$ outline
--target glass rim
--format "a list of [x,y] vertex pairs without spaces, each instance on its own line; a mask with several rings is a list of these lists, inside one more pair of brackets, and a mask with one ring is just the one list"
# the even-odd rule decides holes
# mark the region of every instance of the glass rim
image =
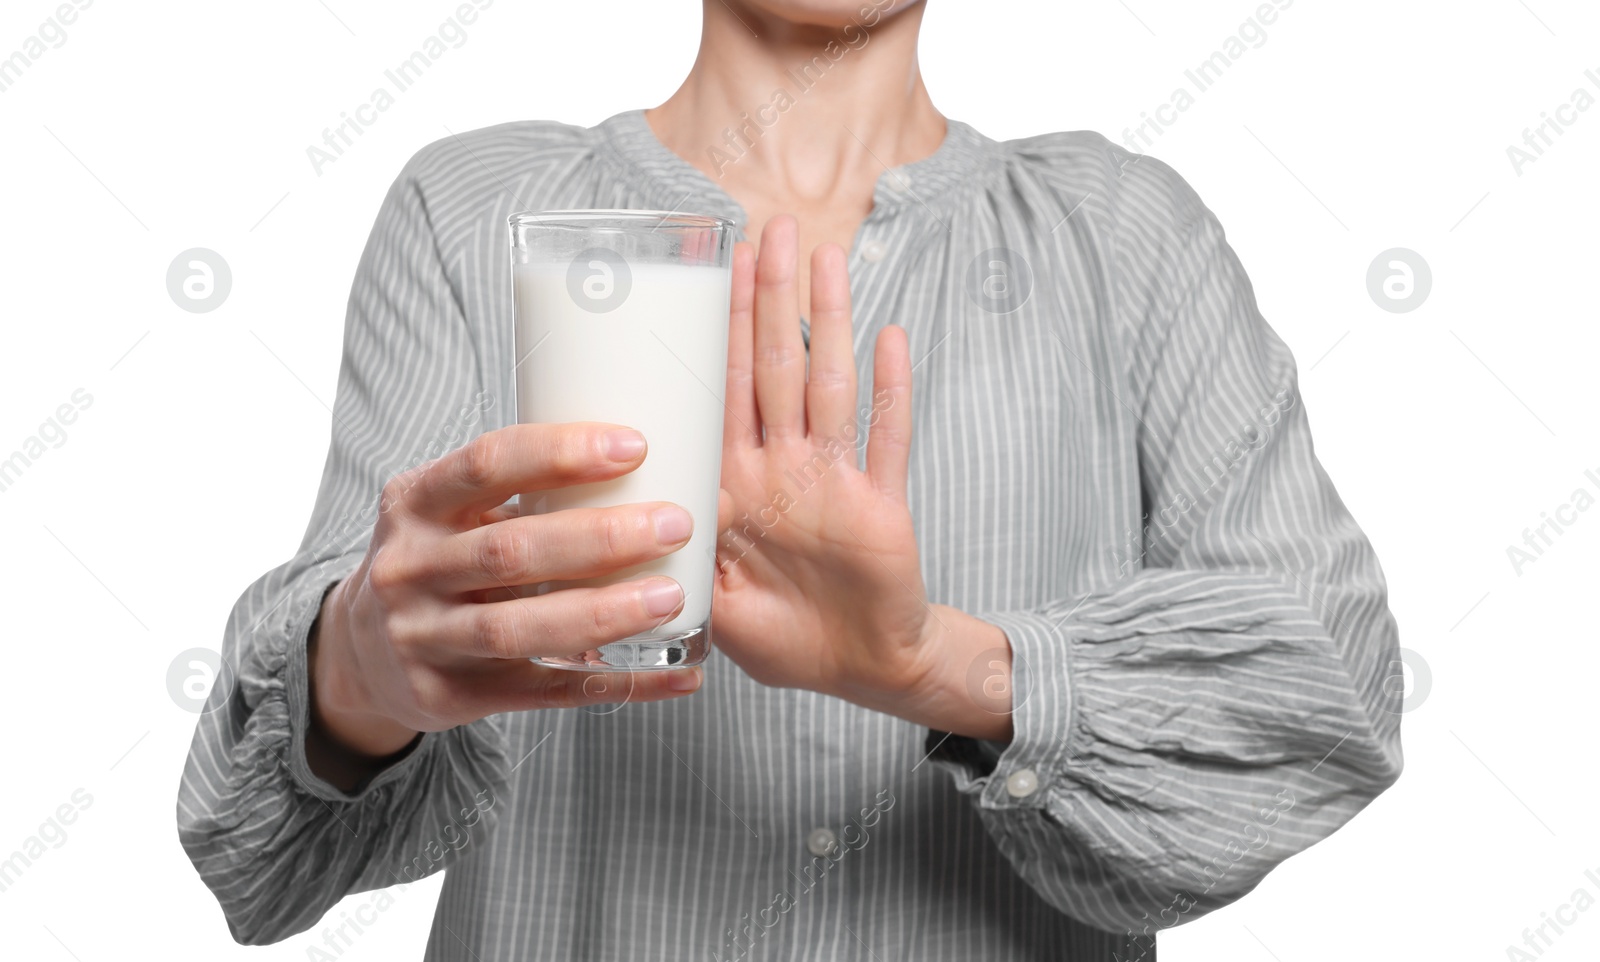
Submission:
[[606,229],[605,221],[622,222],[610,226],[623,230],[655,220],[652,231],[670,223],[672,227],[733,230],[736,226],[731,219],[712,215],[641,209],[565,209],[561,210],[524,211],[513,213],[507,218],[510,228],[530,226],[549,227],[567,227],[575,229]]

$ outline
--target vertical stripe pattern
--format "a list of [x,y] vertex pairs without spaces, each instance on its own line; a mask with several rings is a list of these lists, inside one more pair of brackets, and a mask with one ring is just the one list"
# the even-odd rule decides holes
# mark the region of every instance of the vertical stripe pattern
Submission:
[[[810,692],[764,689],[715,651],[700,694],[666,703],[504,715],[424,738],[414,753],[353,795],[315,778],[306,762],[306,638],[325,590],[354,569],[369,539],[381,486],[391,475],[513,420],[511,299],[504,219],[513,210],[596,207],[674,209],[746,219],[731,196],[656,139],[638,110],[588,128],[522,121],[448,138],[418,152],[387,194],[352,285],[326,474],[300,552],[244,591],[226,627],[225,656],[235,677],[199,722],[177,800],[180,838],[240,942],[268,943],[311,928],[345,894],[395,886],[448,867],[426,958],[435,962],[543,960],[1153,960],[1155,934],[1243,896],[1277,863],[1332,833],[1399,776],[1394,624],[1378,562],[1315,458],[1291,355],[1259,314],[1245,273],[1213,215],[1171,168],[1081,131],[1000,143],[955,120],[936,154],[883,175],[850,255],[858,366],[869,372],[875,333],[891,322],[907,328],[915,361],[910,499],[930,597],[1000,625],[1014,650],[1014,740],[1000,745],[931,731]],[[813,857],[805,840],[820,827],[842,840],[832,856]]]

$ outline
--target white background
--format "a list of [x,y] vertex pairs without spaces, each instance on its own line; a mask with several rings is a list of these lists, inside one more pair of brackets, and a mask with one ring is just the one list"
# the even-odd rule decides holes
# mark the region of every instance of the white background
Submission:
[[[688,0],[595,4],[500,0],[341,158],[316,175],[305,152],[438,28],[458,0],[100,3],[0,97],[0,264],[4,264],[0,459],[17,449],[80,387],[94,398],[66,435],[0,495],[0,575],[7,618],[0,860],[81,788],[94,799],[65,836],[0,895],[0,956],[102,962],[126,957],[304,959],[321,930],[263,950],[239,949],[176,842],[175,789],[196,718],[168,697],[167,666],[184,649],[215,646],[238,591],[294,552],[321,476],[348,284],[383,192],[414,150],[453,131],[528,117],[592,124],[619,110],[657,104],[674,90],[695,54],[700,10]],[[1596,586],[1600,507],[1584,512],[1537,561],[1515,571],[1506,550],[1600,475],[1594,297],[1600,106],[1589,111],[1519,177],[1505,151],[1581,86],[1600,98],[1600,10],[1573,0],[1481,0],[1473,3],[1299,0],[1155,145],[1220,216],[1252,277],[1263,312],[1295,352],[1320,456],[1384,563],[1404,644],[1431,673],[1431,688],[1411,690],[1402,781],[1335,837],[1288,862],[1242,902],[1161,936],[1169,960],[1497,959],[1581,888],[1600,898],[1600,844],[1594,816]],[[1255,10],[1254,0],[934,2],[924,27],[923,67],[937,106],[997,139],[1088,127],[1114,137],[1157,106]],[[411,887],[342,958],[420,958],[438,885]],[[214,248],[232,265],[232,295],[212,314],[179,311],[164,286],[168,263],[189,247]],[[1381,311],[1366,289],[1368,264],[1393,246],[1416,250],[1433,268],[1432,296],[1409,314]],[[55,0],[9,0],[0,11],[0,58],[18,49],[55,7]],[[1544,951],[1544,959],[1592,959],[1600,949],[1600,908],[1590,908]]]

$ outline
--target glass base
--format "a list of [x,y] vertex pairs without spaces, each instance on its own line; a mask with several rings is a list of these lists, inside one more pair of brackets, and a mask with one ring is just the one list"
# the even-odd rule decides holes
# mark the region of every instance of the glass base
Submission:
[[649,636],[619,641],[574,656],[547,656],[530,658],[534,663],[551,667],[590,671],[639,671],[692,667],[702,664],[710,650],[709,623],[679,633],[662,637]]

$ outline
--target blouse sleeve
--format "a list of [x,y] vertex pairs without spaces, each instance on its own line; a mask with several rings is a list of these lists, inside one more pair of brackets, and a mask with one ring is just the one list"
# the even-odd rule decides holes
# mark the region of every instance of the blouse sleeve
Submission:
[[975,806],[995,842],[1018,873],[1058,910],[1099,928],[1143,937],[1225,905],[1250,891],[1278,863],[1329,836],[1397,778],[1401,769],[1398,692],[1384,680],[1396,655],[1396,632],[1379,563],[1316,458],[1290,352],[1259,315],[1248,278],[1214,217],[1174,174],[1158,187],[1127,186],[1167,200],[1172,215],[1162,227],[1129,235],[1117,262],[1128,329],[1139,332],[1124,383],[1137,416],[1145,521],[1117,578],[1088,592],[1061,596],[1033,609],[973,613],[1005,630],[1013,651],[1013,741],[1003,746],[931,732],[928,747]]
[[248,945],[274,942],[306,930],[345,895],[418,879],[447,865],[454,854],[491,831],[507,778],[505,736],[492,719],[423,737],[407,756],[352,793],[339,790],[311,772],[304,753],[308,714],[306,642],[326,591],[355,569],[369,541],[384,482],[398,472],[448,451],[482,430],[483,415],[494,403],[482,388],[468,323],[437,246],[421,182],[431,156],[426,149],[409,163],[385,197],[357,270],[348,307],[329,452],[312,519],[297,555],[250,586],[233,607],[223,638],[223,671],[197,726],[178,792],[177,819],[180,839],[201,877],[217,898],[235,939]]

